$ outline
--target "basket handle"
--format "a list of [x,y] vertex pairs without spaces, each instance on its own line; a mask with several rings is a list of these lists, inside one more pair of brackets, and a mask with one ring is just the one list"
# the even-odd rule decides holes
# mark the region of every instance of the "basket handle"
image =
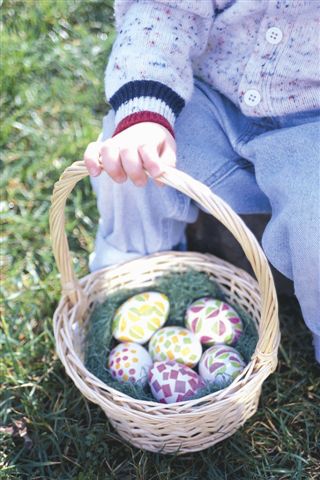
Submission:
[[[268,262],[256,238],[238,215],[234,212],[230,206],[217,196],[205,185],[173,167],[165,167],[165,172],[158,178],[164,183],[176,189],[190,197],[203,207],[229,230],[240,244],[254,272],[260,288],[261,296],[261,314],[266,320],[265,338],[259,338],[258,349],[265,354],[272,354],[277,343],[279,335],[278,318],[278,309],[276,293],[272,275]],[[83,161],[78,161],[67,167],[54,187],[50,212],[50,229],[53,247],[53,251],[60,274],[63,293],[67,295],[73,306],[80,299],[86,297],[77,280],[72,265],[68,243],[65,231],[65,220],[64,213],[66,201],[77,182],[87,176],[88,172]]]

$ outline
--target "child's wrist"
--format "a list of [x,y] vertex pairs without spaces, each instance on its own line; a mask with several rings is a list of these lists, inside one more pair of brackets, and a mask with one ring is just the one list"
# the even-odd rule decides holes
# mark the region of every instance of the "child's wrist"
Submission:
[[113,134],[113,137],[118,134],[130,127],[136,124],[146,122],[151,122],[156,123],[162,126],[167,129],[172,136],[175,137],[173,128],[169,121],[164,117],[158,113],[150,111],[143,111],[139,112],[136,112],[129,115],[121,120],[118,124]]

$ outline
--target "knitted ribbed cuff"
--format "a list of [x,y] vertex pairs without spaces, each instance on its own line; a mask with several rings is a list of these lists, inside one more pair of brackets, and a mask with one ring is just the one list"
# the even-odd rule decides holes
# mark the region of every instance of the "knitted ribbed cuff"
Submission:
[[153,112],[164,117],[173,129],[175,121],[185,104],[184,99],[167,86],[157,81],[145,80],[139,80],[125,83],[109,100],[115,112],[115,124],[117,125],[124,119],[132,114],[140,112]]
[[113,137],[133,125],[144,122],[152,122],[157,123],[161,125],[167,129],[174,138],[175,135],[170,123],[162,116],[156,113],[147,111],[134,113],[126,117],[118,124],[114,133],[113,132]]

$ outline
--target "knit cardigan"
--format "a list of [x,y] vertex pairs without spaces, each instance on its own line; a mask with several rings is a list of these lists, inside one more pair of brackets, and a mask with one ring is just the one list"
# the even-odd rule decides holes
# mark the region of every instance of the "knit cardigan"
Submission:
[[277,116],[320,108],[319,81],[319,30],[320,2],[316,0],[184,0],[177,1],[153,0],[115,0],[115,18],[117,34],[105,73],[105,85],[106,97],[115,111],[116,133],[136,123],[143,121],[153,121],[164,125],[173,133],[175,120],[192,95],[194,75],[203,80],[234,102],[245,115],[254,117]]

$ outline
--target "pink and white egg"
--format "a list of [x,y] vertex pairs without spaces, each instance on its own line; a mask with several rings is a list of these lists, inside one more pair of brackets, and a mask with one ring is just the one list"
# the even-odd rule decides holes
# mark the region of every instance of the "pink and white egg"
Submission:
[[226,345],[214,345],[207,350],[203,355],[199,363],[199,374],[204,380],[210,383],[222,388],[232,381],[242,372],[246,365],[240,353],[233,347]]
[[205,387],[205,383],[201,377],[194,371],[190,368],[177,362],[168,361],[166,362],[155,362],[149,373],[149,384],[153,397],[160,402],[168,404],[187,400],[194,395],[201,389]]
[[139,344],[131,342],[124,342],[126,343],[121,343],[114,348],[110,353],[108,361],[108,368],[113,378],[121,382],[126,382],[139,383],[143,386],[147,384],[149,371],[153,364],[153,362],[147,350]]
[[195,301],[188,307],[185,318],[185,326],[195,334],[202,344],[207,345],[223,344],[230,345],[235,345],[238,341],[243,332],[243,324],[240,317],[233,307],[222,301],[211,297],[204,297]]

